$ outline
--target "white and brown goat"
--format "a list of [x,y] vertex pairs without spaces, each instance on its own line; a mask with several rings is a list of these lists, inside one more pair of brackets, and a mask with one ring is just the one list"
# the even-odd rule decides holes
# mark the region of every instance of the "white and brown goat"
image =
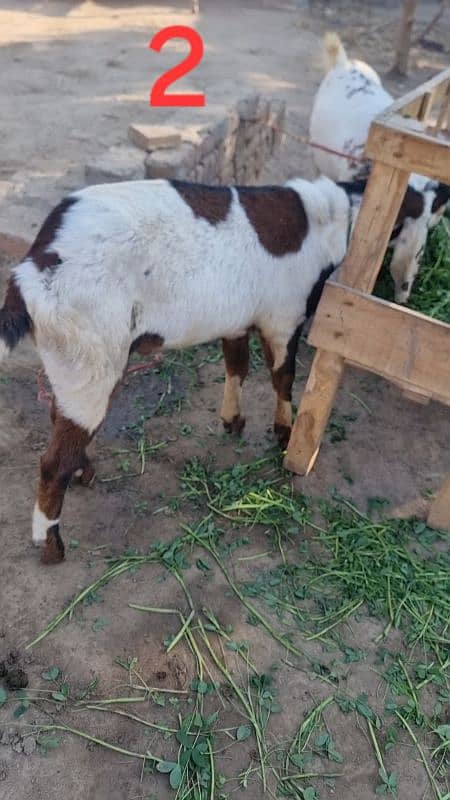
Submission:
[[[245,423],[241,412],[241,388],[249,367],[248,332],[253,327],[260,332],[276,395],[275,431],[284,446],[289,438],[291,423],[291,394],[298,340],[303,321],[315,311],[325,280],[344,258],[349,230],[365,184],[359,183],[339,186],[324,176],[313,183],[295,178],[282,187],[213,187],[161,180],[91,186],[64,199],[47,218],[26,258],[12,272],[0,318],[0,362],[26,333],[32,336],[55,395],[52,409],[53,435],[42,461],[32,529],[33,543],[44,546],[41,559],[47,563],[62,560],[65,551],[58,528],[65,491],[74,473],[80,474],[82,483],[89,483],[95,474],[85,449],[105,417],[114,387],[120,382],[132,351],[148,353],[193,346],[222,337],[226,376],[221,416],[227,430],[239,432]],[[398,223],[404,224],[414,193],[408,189]]]

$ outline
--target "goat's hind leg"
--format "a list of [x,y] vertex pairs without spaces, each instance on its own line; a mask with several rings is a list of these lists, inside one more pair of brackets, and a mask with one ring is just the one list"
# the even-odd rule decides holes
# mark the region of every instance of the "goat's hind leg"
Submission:
[[292,387],[295,376],[295,364],[299,339],[303,325],[299,325],[290,337],[278,336],[267,337],[261,331],[261,338],[267,364],[271,372],[273,387],[275,391],[277,400],[274,423],[274,431],[283,450],[287,447],[291,433],[292,421],[292,409],[291,405],[292,393]]
[[225,364],[225,382],[221,416],[225,430],[230,433],[241,433],[245,424],[245,419],[241,413],[241,403],[242,385],[248,373],[249,363],[249,348],[248,333],[235,339],[223,339],[223,348]]
[[48,447],[41,460],[39,485],[33,517],[32,536],[34,545],[43,545],[41,557],[42,562],[47,564],[61,562],[64,558],[64,545],[59,532],[59,523],[65,492],[72,477],[77,470],[87,470],[88,462],[85,450],[92,436],[88,431],[62,415],[55,408],[52,414],[54,422],[52,438]]

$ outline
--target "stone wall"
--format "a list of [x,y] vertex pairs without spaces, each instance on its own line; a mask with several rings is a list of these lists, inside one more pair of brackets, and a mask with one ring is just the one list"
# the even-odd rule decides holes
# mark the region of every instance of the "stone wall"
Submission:
[[145,178],[175,178],[211,184],[256,184],[263,166],[281,143],[282,135],[276,128],[283,128],[285,112],[285,103],[256,95],[242,100],[218,122],[200,130],[188,131],[176,127],[166,128],[168,140],[173,139],[175,134],[180,134],[181,144],[176,148],[162,147],[151,149],[151,132],[149,136],[146,152],[129,144],[111,148],[100,158],[86,166],[85,172],[88,183]]

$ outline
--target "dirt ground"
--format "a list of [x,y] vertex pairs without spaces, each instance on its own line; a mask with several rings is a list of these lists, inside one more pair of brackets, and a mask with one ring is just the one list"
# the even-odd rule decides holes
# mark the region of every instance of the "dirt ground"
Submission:
[[[75,485],[67,492],[62,529],[68,551],[64,564],[44,569],[30,543],[30,523],[39,459],[49,437],[48,409],[36,402],[36,356],[25,343],[0,371],[0,526],[3,549],[0,571],[0,659],[16,660],[28,674],[30,693],[49,686],[41,674],[56,664],[74,699],[95,680],[90,696],[103,699],[129,694],[135,678],[116,662],[134,659],[145,686],[156,688],[141,705],[127,708],[155,723],[172,725],[179,706],[160,705],[165,689],[174,689],[185,704],[196,675],[195,663],[184,639],[167,656],[163,641],[179,629],[177,618],[131,610],[129,602],[190,613],[181,587],[160,562],[126,574],[96,593],[41,643],[24,648],[70,600],[104,572],[107,558],[134,551],[144,554],[155,541],[169,542],[196,518],[196,510],[181,500],[180,473],[193,458],[223,468],[275,454],[271,425],[274,399],[267,373],[257,359],[244,389],[247,424],[242,442],[224,435],[218,419],[223,369],[213,346],[191,356],[169,355],[159,370],[129,377],[94,445],[97,480],[89,490]],[[171,62],[169,53],[150,61],[146,43],[157,29],[172,23],[192,24],[188,1],[169,4],[69,2],[0,2],[0,72],[2,84],[0,229],[31,237],[34,228],[63,191],[81,185],[83,163],[110,145],[123,141],[128,121],[151,119],[146,106],[149,88],[157,72]],[[319,41],[325,29],[337,29],[352,52],[384,73],[391,60],[397,3],[313,3],[312,11],[298,10],[294,2],[201,2],[203,12],[196,23],[205,40],[207,57],[186,86],[206,90],[211,110],[230,104],[251,89],[279,95],[288,101],[290,130],[305,132],[314,91],[320,80]],[[425,515],[430,496],[450,470],[448,410],[435,403],[422,407],[406,401],[395,387],[368,375],[348,370],[315,471],[307,480],[285,475],[296,491],[321,498],[338,491],[365,513],[375,497],[385,499],[391,513]],[[31,726],[63,723],[129,751],[157,751],[168,759],[174,756],[174,744],[122,717],[90,711],[53,699],[32,702],[21,716],[13,716],[22,702],[11,695],[0,712],[0,797],[4,800],[72,799],[129,800],[176,797],[164,775],[141,771],[141,761],[66,734],[44,747]],[[281,712],[270,719],[270,744],[287,745],[307,710],[331,694],[330,684],[303,666],[294,668],[281,647],[260,628],[249,624],[247,611],[230,591],[221,571],[194,565],[183,573],[196,609],[211,608],[224,626],[231,624],[234,638],[245,640],[260,674],[273,672]],[[338,776],[304,798],[374,798],[378,767],[369,736],[355,718],[332,709],[327,720],[346,764],[332,764]],[[382,713],[384,698],[375,664],[381,623],[362,613],[344,630],[347,646],[366,652],[366,660],[347,663],[338,683],[351,694],[366,693],[376,713]],[[252,738],[218,755],[220,771],[241,780],[218,789],[214,797],[262,797],[261,783],[255,770],[242,777],[255,758]],[[280,558],[263,528],[254,527],[240,559],[233,556],[230,568],[240,586]],[[399,798],[432,797],[426,773],[406,738],[390,757],[399,782]],[[283,152],[266,167],[265,181],[279,182],[295,174],[312,175],[307,149],[288,139]],[[413,50],[411,74],[405,84],[386,82],[395,95],[448,64],[448,52],[417,47]],[[304,341],[300,346],[295,394],[301,394],[313,352]],[[236,726],[236,704],[225,698],[220,723]],[[428,38],[449,46],[449,15]],[[310,641],[309,652],[319,663],[330,661],[325,644]],[[237,658],[228,652],[225,659],[237,682],[244,677]],[[420,4],[419,19],[430,18],[434,4]],[[11,263],[0,262],[1,292]],[[145,464],[138,456],[142,440],[147,447]],[[400,637],[393,633],[388,646],[400,646]],[[161,122],[175,112],[160,110]],[[244,560],[264,552],[262,561]]]

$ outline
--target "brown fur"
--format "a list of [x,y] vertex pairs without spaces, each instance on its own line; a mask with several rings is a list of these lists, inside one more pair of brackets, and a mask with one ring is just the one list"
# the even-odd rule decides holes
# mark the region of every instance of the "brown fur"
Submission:
[[443,210],[445,209],[445,205],[449,202],[450,198],[450,186],[439,181],[436,191],[436,195],[431,208],[432,212],[435,213],[442,209]]
[[11,277],[8,282],[7,291],[3,308],[0,309],[0,336],[11,350],[27,333],[33,333],[33,324],[28,312],[25,302],[19,288],[16,283],[14,277]]
[[251,224],[255,230],[262,246],[270,253],[275,256],[281,256],[299,251],[308,232],[308,221],[304,206],[299,196],[293,189],[281,187],[264,187],[258,188],[238,187],[239,200],[244,209]]
[[269,340],[267,340],[261,333],[261,340],[267,363],[272,375],[272,383],[277,396],[277,404],[274,425],[274,431],[283,449],[287,446],[290,436],[291,431],[290,416],[291,416],[290,405],[292,398],[292,387],[295,376],[295,364],[299,338],[302,328],[301,324],[294,332],[286,346],[286,355],[283,364],[275,370],[273,368],[275,361],[274,348]]
[[65,552],[65,548],[59,532],[59,526],[55,525],[48,530],[47,535],[46,543],[41,553],[41,562],[46,565],[59,563],[64,560]]
[[227,432],[240,434],[245,426],[245,419],[241,414],[240,404],[241,398],[241,387],[248,373],[249,363],[249,346],[248,333],[243,336],[232,340],[223,338],[223,346],[226,374],[224,392],[224,396],[221,413],[224,427]]
[[247,376],[249,367],[249,350],[248,333],[243,336],[233,340],[227,339],[223,339],[223,348],[226,371],[231,376],[239,376],[241,385]]
[[[53,407],[52,414],[54,421],[53,435],[48,448],[41,460],[41,468],[37,499],[39,508],[49,520],[59,518],[66,489],[75,471],[82,469],[84,474],[92,480],[92,467],[85,451],[92,437],[87,431],[64,417]],[[60,538],[58,525],[54,525],[47,533],[47,543],[42,557],[46,564],[64,558],[64,547]]]
[[196,217],[200,217],[206,219],[210,224],[215,225],[225,220],[228,214],[231,205],[232,195],[229,187],[216,187],[173,180],[169,182],[176,189],[185,202],[189,205]]
[[424,210],[424,197],[422,193],[414,189],[410,186],[408,186],[396,220],[396,225],[401,224],[409,217],[415,219],[421,216]]
[[164,343],[163,337],[156,333],[145,333],[134,340],[131,345],[130,349],[130,353],[137,352],[142,355],[149,355],[160,349]]
[[76,198],[67,197],[53,209],[43,224],[34,242],[26,257],[33,260],[40,271],[57,266],[62,263],[59,255],[56,250],[50,248],[62,224],[65,213],[73,204],[77,202]]

